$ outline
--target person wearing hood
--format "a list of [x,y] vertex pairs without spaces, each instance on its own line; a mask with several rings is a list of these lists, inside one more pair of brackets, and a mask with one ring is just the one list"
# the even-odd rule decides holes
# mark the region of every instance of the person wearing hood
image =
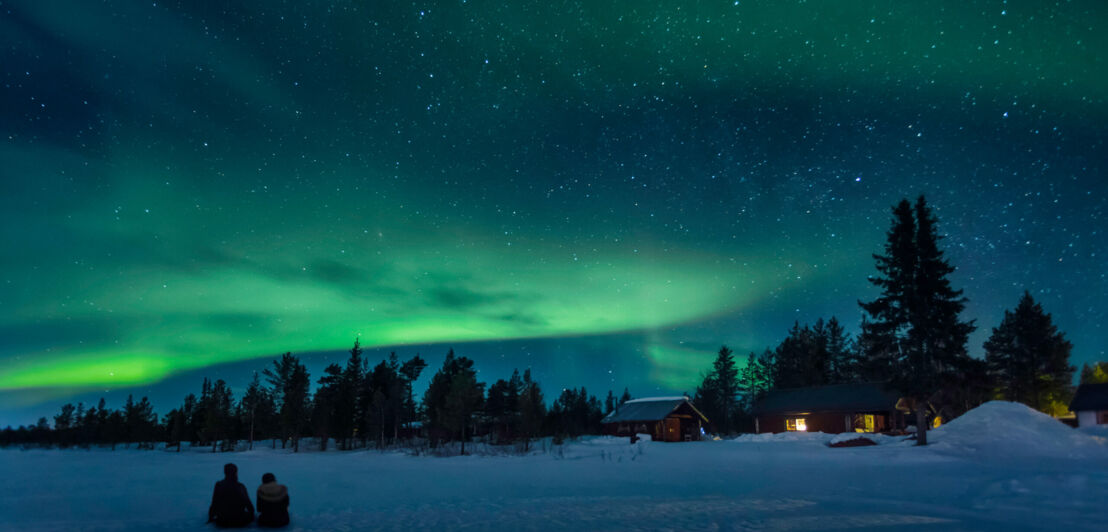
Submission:
[[265,473],[262,478],[262,483],[257,490],[257,508],[259,512],[257,524],[262,527],[282,527],[288,525],[290,521],[288,510],[289,502],[289,496],[286,486],[277,483],[275,475],[271,473]]
[[237,478],[237,466],[231,463],[224,465],[225,478],[215,484],[211,504],[209,510],[209,522],[213,522],[219,527],[231,527],[236,528],[248,526],[254,519],[254,510],[245,487]]

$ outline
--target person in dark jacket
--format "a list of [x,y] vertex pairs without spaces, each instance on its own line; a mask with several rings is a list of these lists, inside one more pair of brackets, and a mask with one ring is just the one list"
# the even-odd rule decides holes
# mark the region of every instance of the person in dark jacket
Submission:
[[224,466],[225,478],[215,484],[211,505],[209,509],[209,522],[214,522],[219,527],[232,527],[236,528],[248,526],[254,519],[254,510],[245,487],[237,478],[237,466],[229,463]]
[[277,483],[275,477],[272,473],[265,473],[262,478],[262,483],[257,490],[257,508],[259,513],[257,523],[260,527],[282,527],[288,525],[290,520],[288,512],[289,498],[286,486]]

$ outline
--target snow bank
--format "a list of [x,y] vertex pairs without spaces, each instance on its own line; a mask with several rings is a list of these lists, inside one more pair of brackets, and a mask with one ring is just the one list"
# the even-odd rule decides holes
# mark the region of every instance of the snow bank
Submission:
[[929,433],[928,438],[936,450],[987,458],[1023,457],[1084,458],[1108,458],[1108,446],[1104,445],[1104,441],[1072,428],[1049,416],[1019,403],[1003,401],[990,401],[974,409]]

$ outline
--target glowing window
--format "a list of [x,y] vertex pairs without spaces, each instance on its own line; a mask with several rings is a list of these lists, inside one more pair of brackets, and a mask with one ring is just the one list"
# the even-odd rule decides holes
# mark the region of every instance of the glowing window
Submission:
[[786,418],[786,429],[789,431],[807,431],[805,418]]

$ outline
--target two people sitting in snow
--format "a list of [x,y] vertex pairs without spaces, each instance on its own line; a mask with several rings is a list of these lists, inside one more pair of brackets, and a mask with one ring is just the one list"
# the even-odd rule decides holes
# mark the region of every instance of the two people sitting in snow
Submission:
[[[251,502],[245,487],[237,478],[238,470],[234,464],[229,463],[224,466],[224,479],[215,484],[211,504],[209,508],[209,522],[213,522],[219,527],[237,528],[246,526],[254,521],[255,507]],[[289,523],[288,505],[289,499],[287,488],[283,485],[277,483],[273,473],[265,473],[262,478],[262,483],[257,490],[258,525],[265,527],[282,527]]]

